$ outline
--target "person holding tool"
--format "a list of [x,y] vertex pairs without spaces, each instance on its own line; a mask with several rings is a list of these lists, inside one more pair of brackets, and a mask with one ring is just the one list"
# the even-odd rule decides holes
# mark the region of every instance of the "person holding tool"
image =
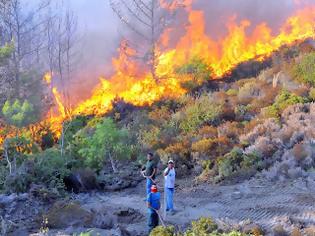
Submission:
[[147,196],[147,200],[148,216],[148,233],[150,234],[153,229],[159,225],[159,218],[160,216],[158,211],[159,211],[161,205],[160,202],[160,193],[159,193],[156,185],[154,183],[151,187],[150,192]]
[[168,163],[168,165],[164,172],[165,184],[166,202],[166,211],[171,213],[172,215],[175,213],[174,208],[173,202],[175,186],[175,180],[176,174],[174,166],[174,162],[173,160],[169,160]]
[[155,177],[157,170],[156,164],[153,159],[153,152],[152,154],[151,152],[147,154],[147,161],[146,166],[142,169],[141,173],[146,179],[146,191],[147,195],[151,193],[151,187],[154,183],[155,185]]

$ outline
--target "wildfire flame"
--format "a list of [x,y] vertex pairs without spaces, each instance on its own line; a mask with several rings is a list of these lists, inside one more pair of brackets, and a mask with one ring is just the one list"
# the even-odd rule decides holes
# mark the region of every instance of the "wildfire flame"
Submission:
[[[112,101],[118,97],[129,103],[139,106],[150,105],[154,102],[164,97],[175,98],[182,95],[187,91],[181,87],[181,83],[188,78],[176,76],[175,69],[184,64],[191,58],[198,57],[208,64],[213,71],[213,77],[220,77],[230,72],[234,67],[243,62],[253,59],[262,60],[270,55],[284,45],[289,45],[299,40],[304,40],[308,38],[314,38],[315,6],[310,7],[297,11],[293,16],[289,17],[280,29],[278,33],[274,34],[271,28],[267,24],[263,22],[255,27],[251,34],[246,34],[247,30],[251,25],[251,21],[244,19],[239,25],[233,17],[226,25],[228,31],[227,35],[219,40],[215,40],[206,34],[204,12],[191,9],[192,0],[186,0],[189,24],[185,28],[186,34],[179,39],[177,44],[173,49],[165,50],[159,49],[160,54],[156,68],[157,76],[162,78],[159,82],[155,81],[149,72],[140,71],[141,67],[135,62],[128,59],[130,55],[134,55],[135,51],[130,48],[124,40],[119,50],[119,56],[112,59],[112,64],[115,70],[114,75],[108,79],[100,78],[100,84],[94,89],[90,98],[76,105],[71,112],[72,115],[86,114],[102,115],[112,109]],[[66,118],[67,116],[62,99],[56,87],[52,89],[59,112],[59,117]],[[172,29],[167,28],[162,36],[160,41],[164,47],[167,46]],[[44,78],[47,84],[51,84],[51,77],[46,74]],[[167,5],[161,0],[165,7],[168,6],[172,11],[175,5]],[[58,121],[63,120],[54,116],[53,119]]]

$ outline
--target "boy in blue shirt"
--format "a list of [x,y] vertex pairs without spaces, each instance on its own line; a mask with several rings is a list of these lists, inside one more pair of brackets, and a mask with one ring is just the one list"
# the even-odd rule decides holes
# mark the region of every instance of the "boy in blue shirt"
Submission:
[[159,193],[156,185],[152,185],[151,188],[151,192],[147,195],[147,199],[148,217],[148,222],[149,234],[153,229],[159,225],[159,218],[158,211],[160,208],[160,193]]

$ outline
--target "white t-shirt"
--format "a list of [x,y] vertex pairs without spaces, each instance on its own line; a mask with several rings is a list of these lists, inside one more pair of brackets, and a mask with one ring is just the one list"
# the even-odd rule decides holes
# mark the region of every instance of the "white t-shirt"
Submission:
[[[176,173],[174,168],[170,170],[167,176],[163,177],[165,178],[165,187],[168,188],[174,188],[175,186],[175,181]],[[166,168],[164,172],[165,173],[167,172],[168,168]]]

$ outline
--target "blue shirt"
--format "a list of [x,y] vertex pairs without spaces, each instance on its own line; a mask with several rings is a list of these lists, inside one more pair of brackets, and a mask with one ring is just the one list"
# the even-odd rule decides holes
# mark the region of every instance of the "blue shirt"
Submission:
[[[156,210],[159,210],[160,208],[160,194],[159,192],[155,193],[152,193],[152,192],[147,195],[147,202],[151,204],[149,205]],[[149,209],[149,212],[154,212],[154,210],[153,209]]]

